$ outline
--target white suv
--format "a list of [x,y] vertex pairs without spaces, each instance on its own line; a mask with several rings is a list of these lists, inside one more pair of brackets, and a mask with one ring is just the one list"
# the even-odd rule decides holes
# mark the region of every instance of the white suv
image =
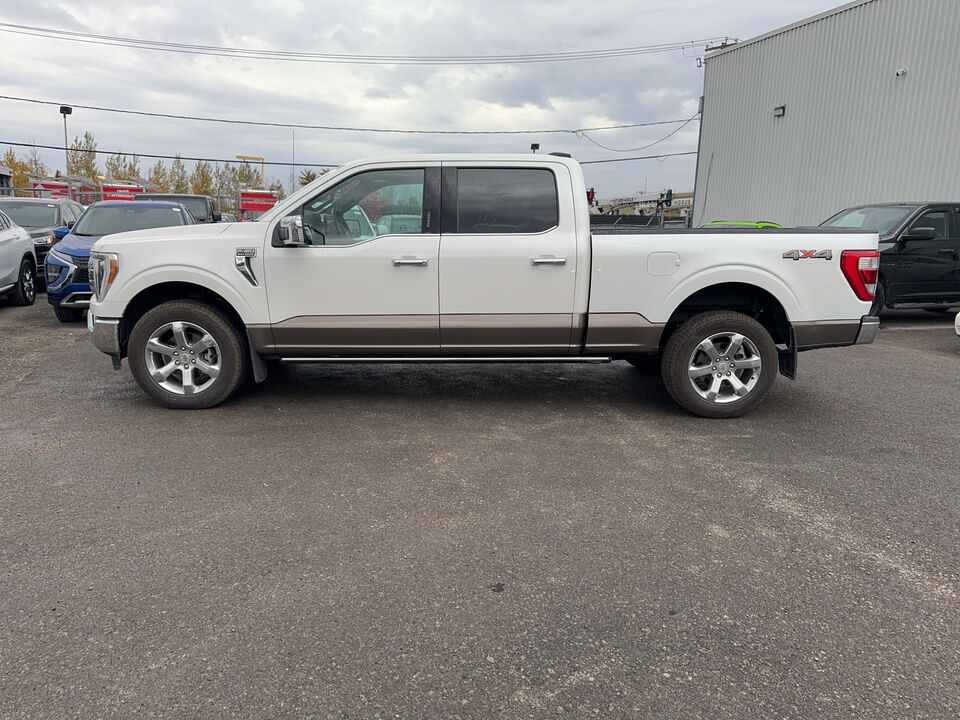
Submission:
[[0,211],[0,297],[9,296],[16,305],[31,305],[35,302],[36,292],[35,280],[37,264],[33,242],[28,232],[11,221],[7,215]]

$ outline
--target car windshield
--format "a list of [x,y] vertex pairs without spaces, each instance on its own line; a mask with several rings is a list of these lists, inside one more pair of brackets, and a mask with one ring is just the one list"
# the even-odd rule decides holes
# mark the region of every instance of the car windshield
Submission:
[[198,197],[191,197],[162,196],[158,197],[147,197],[142,199],[153,201],[153,200],[180,203],[188,209],[198,221],[202,222],[208,220],[208,209],[206,199]]
[[50,203],[34,203],[10,201],[0,202],[0,208],[17,224],[22,227],[27,228],[53,227],[58,224],[58,213],[56,204]]
[[889,232],[901,223],[915,208],[911,207],[894,206],[890,207],[864,207],[845,210],[830,218],[821,224],[822,227],[854,228],[883,235]]
[[72,234],[86,236],[100,236],[129,231],[182,225],[186,224],[180,209],[167,207],[121,206],[108,206],[106,207],[92,207],[85,211],[73,227]]

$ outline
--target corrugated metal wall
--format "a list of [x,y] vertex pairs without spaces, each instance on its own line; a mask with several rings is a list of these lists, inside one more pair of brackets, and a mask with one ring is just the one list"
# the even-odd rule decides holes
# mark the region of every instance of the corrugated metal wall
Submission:
[[[706,62],[703,117],[695,196],[694,225],[716,220],[769,220],[788,225],[816,225],[843,207],[864,203],[915,200],[960,200],[960,0],[867,0],[848,4],[831,13],[709,56]],[[774,118],[774,107],[786,104],[785,117]],[[904,77],[895,76],[899,67],[908,69]]]

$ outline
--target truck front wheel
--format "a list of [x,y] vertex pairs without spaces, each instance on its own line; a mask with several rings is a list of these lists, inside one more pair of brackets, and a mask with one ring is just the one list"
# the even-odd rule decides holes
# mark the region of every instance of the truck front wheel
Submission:
[[139,319],[130,335],[127,351],[132,374],[143,390],[155,400],[168,407],[182,409],[198,409],[212,407],[224,401],[236,390],[246,373],[247,357],[239,332],[220,311],[205,303],[194,301],[174,301],[164,303],[150,310]]
[[697,415],[708,418],[726,418],[740,416],[760,402],[775,380],[778,364],[776,348],[770,335],[760,323],[746,315],[730,311],[712,311],[697,315],[684,323],[671,335],[665,347],[662,362],[662,377],[669,394],[680,406]]

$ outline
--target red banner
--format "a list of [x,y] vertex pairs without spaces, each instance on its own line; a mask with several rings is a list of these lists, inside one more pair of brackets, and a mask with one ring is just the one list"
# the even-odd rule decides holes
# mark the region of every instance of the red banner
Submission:
[[143,187],[131,186],[102,186],[103,195],[102,200],[123,200],[130,201],[134,200],[136,195],[144,192]]
[[265,212],[269,210],[278,202],[278,198],[273,193],[266,191],[240,191],[240,208],[242,211]]
[[[49,197],[58,199],[63,198],[68,198],[68,187],[66,183],[44,183],[38,182],[33,185],[34,189],[39,189],[49,191]],[[46,194],[41,195],[46,196]]]

